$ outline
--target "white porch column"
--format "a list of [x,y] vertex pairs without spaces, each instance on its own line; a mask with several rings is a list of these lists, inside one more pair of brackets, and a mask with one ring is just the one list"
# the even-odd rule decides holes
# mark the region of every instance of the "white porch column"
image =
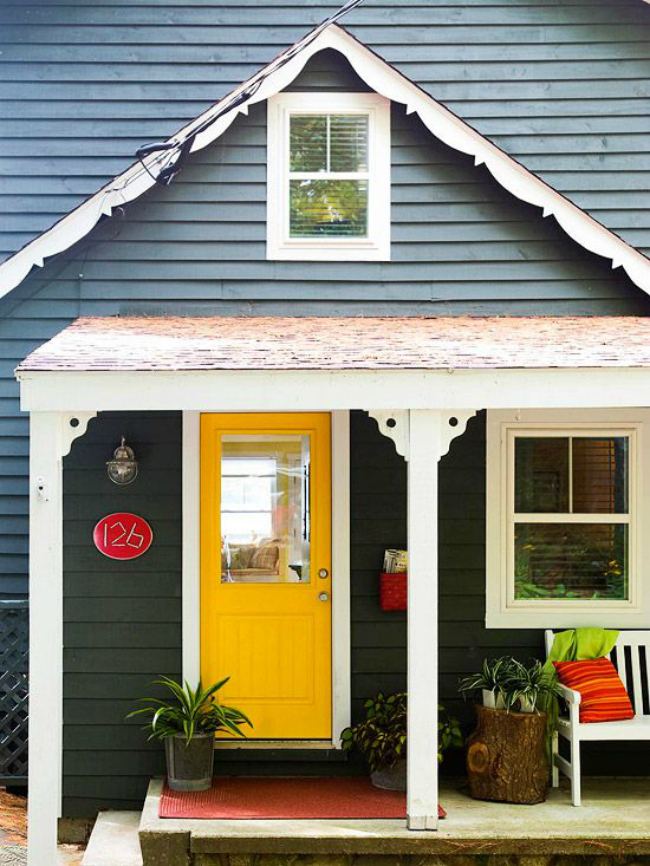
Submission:
[[83,434],[93,413],[84,412],[73,415],[47,411],[31,413],[30,418],[29,560],[30,588],[29,725],[28,866],[43,866],[57,863],[57,826],[61,807],[63,695],[63,640],[62,459],[76,437]]
[[408,485],[408,592],[407,689],[408,693],[407,812],[409,830],[436,830],[438,821],[438,771],[437,748],[438,698],[438,463],[441,455],[440,414],[437,410],[411,410],[409,414]]
[[438,822],[438,766],[437,749],[438,727],[438,472],[440,458],[447,453],[452,439],[464,431],[473,411],[410,410],[408,424],[408,446],[406,453],[408,464],[408,602],[407,679],[408,701],[407,804],[408,828],[415,830],[436,830]]

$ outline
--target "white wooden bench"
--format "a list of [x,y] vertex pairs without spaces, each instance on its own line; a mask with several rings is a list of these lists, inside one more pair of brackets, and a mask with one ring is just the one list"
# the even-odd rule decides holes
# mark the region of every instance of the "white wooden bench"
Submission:
[[[627,690],[635,710],[635,717],[629,720],[581,724],[579,718],[580,693],[561,685],[560,692],[568,707],[569,715],[560,714],[558,729],[553,741],[553,752],[552,781],[553,787],[559,787],[559,770],[571,779],[572,802],[575,807],[581,805],[581,783],[580,744],[584,741],[650,741],[650,631],[634,631],[621,631],[615,647],[610,656]],[[570,745],[570,761],[558,754],[559,736],[566,738]],[[546,654],[548,658],[554,639],[554,632],[548,629],[545,633]],[[642,666],[641,657],[645,652],[645,670]]]

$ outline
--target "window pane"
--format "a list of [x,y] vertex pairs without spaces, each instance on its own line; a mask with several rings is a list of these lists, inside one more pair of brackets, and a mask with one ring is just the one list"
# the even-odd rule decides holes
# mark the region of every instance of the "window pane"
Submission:
[[291,238],[328,236],[339,237],[367,237],[368,223],[368,181],[334,180],[290,180],[290,234]]
[[572,439],[573,457],[573,511],[577,513],[628,513],[628,437],[614,437],[592,438],[581,437]]
[[519,600],[542,599],[583,599],[626,600],[628,596],[628,527],[623,525],[564,524],[515,524],[515,598]]
[[342,115],[338,116],[334,115],[330,117],[330,170],[336,172],[355,172],[368,171],[368,115]]
[[223,475],[221,489],[221,503],[222,511],[271,511],[275,478],[255,476],[229,476]]
[[222,460],[222,476],[274,476],[277,470],[276,463],[273,459],[256,458],[252,459],[238,458],[226,458]]
[[290,120],[290,171],[311,171],[318,172],[327,170],[327,117],[323,115],[291,115]]
[[293,583],[310,582],[310,438],[306,435],[242,434],[222,436],[220,527],[221,533],[221,580],[225,583]]
[[515,442],[515,511],[519,513],[560,513],[569,511],[569,439],[562,437],[516,437]]

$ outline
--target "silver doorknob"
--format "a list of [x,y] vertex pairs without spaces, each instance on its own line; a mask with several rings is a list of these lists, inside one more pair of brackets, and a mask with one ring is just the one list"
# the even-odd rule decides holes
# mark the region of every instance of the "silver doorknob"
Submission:
[[318,597],[319,601],[324,602],[328,602],[330,597],[328,592],[321,592]]

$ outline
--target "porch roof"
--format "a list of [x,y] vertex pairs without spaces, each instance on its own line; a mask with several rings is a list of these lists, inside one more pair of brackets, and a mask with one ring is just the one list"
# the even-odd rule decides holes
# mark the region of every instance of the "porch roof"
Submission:
[[88,317],[79,319],[25,358],[16,372],[102,372],[230,370],[393,370],[598,368],[603,367],[650,368],[650,317],[437,317],[423,318],[209,317]]

